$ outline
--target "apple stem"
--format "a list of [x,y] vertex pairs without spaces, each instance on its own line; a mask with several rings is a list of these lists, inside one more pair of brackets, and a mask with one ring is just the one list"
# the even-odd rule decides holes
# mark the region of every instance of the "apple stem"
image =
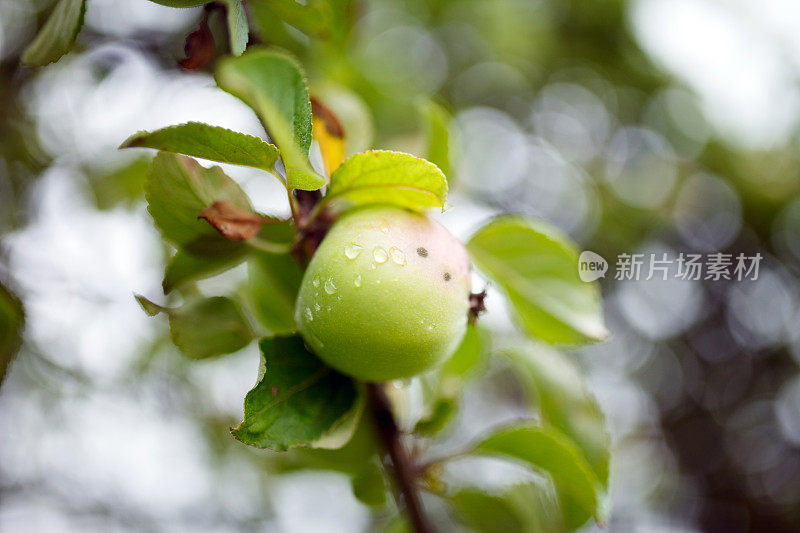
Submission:
[[310,191],[296,190],[288,196],[292,210],[292,214],[297,230],[296,238],[292,246],[291,253],[302,266],[306,266],[327,233],[335,218],[331,212],[317,209],[321,204],[322,196],[320,191]]
[[468,314],[468,318],[469,322],[472,326],[476,326],[479,315],[486,311],[485,301],[487,294],[486,288],[479,293],[471,293],[469,297],[470,307]]
[[366,383],[368,402],[378,435],[390,459],[390,464],[384,463],[388,473],[390,472],[398,492],[395,497],[398,508],[408,516],[413,529],[416,533],[432,533],[433,531],[424,512],[416,482],[418,470],[414,464],[412,458],[401,439],[401,432],[393,415],[390,404],[382,383]]

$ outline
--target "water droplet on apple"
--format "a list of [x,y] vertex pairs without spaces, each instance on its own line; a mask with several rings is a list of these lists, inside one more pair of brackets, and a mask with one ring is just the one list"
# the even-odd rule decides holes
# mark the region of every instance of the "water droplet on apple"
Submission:
[[385,263],[388,259],[388,254],[383,248],[379,247],[375,247],[373,251],[373,257],[377,264],[381,264]]
[[334,294],[336,291],[336,287],[334,283],[332,278],[328,278],[325,282],[324,287],[325,292],[330,295]]
[[403,251],[393,246],[390,250],[390,255],[393,262],[398,265],[402,266],[406,265],[406,257]]
[[346,245],[344,249],[344,253],[347,258],[351,260],[355,260],[360,254],[363,248],[357,244],[353,243]]

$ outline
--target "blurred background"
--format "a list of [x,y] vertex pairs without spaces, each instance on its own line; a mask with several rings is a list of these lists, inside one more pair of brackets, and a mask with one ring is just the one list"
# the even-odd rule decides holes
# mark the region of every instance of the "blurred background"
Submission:
[[[452,113],[451,135],[459,140],[444,223],[464,239],[488,216],[505,210],[546,218],[613,265],[619,253],[762,253],[759,277],[755,281],[601,280],[611,341],[575,352],[608,419],[613,441],[610,531],[800,532],[800,3],[794,0],[381,0],[356,2],[336,25],[296,28],[277,21],[271,1],[250,0],[247,8],[259,41],[284,47],[301,57],[313,90],[340,115],[348,132],[348,152],[378,147],[421,153],[426,132],[419,105],[433,99]],[[185,36],[196,28],[203,8],[171,9],[143,0],[89,0],[84,29],[73,52],[43,70],[20,68],[19,55],[46,18],[51,1],[2,0],[0,13],[0,281],[18,295],[27,311],[24,344],[0,388],[0,531],[365,531],[373,528],[370,512],[352,497],[346,476],[303,471],[273,476],[269,455],[234,442],[226,429],[241,419],[243,394],[252,386],[259,365],[255,346],[221,359],[193,362],[180,357],[167,338],[165,321],[145,317],[131,292],[162,300],[160,281],[167,254],[141,198],[149,153],[115,150],[130,133],[194,120],[263,135],[256,117],[240,101],[217,89],[209,72],[181,72]],[[288,214],[281,184],[254,169],[225,167],[264,213]],[[455,435],[470,435],[514,408],[493,405],[485,389],[467,392]],[[499,331],[513,327],[490,290],[486,322]],[[237,271],[202,285],[211,294],[236,282]],[[489,380],[508,379],[501,370]]]

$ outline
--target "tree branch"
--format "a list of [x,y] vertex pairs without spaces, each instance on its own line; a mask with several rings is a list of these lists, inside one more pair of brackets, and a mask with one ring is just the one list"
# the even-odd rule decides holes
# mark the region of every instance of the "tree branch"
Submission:
[[378,435],[391,461],[391,465],[387,466],[387,470],[391,473],[400,496],[395,498],[399,509],[407,514],[413,529],[417,533],[432,533],[433,531],[424,513],[416,485],[417,470],[407,450],[401,440],[401,433],[393,416],[390,405],[382,384],[378,383],[367,383],[368,404],[374,420]]

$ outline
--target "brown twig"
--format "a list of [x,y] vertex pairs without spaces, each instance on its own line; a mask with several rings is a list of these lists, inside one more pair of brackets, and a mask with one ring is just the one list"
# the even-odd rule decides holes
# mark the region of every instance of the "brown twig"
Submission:
[[410,455],[401,440],[401,433],[396,422],[382,384],[378,383],[367,383],[368,404],[372,414],[378,435],[390,459],[390,464],[386,467],[391,473],[399,493],[397,504],[400,510],[406,514],[410,521],[413,529],[417,533],[432,533],[433,531],[424,513],[416,484],[417,470]]
[[[333,223],[335,217],[332,213],[324,209],[317,213],[316,208],[323,197],[320,191],[311,191],[295,190],[290,196],[290,202],[297,231],[297,235],[291,251],[293,255],[301,265],[305,265],[314,254]],[[316,216],[311,215],[316,212]]]

